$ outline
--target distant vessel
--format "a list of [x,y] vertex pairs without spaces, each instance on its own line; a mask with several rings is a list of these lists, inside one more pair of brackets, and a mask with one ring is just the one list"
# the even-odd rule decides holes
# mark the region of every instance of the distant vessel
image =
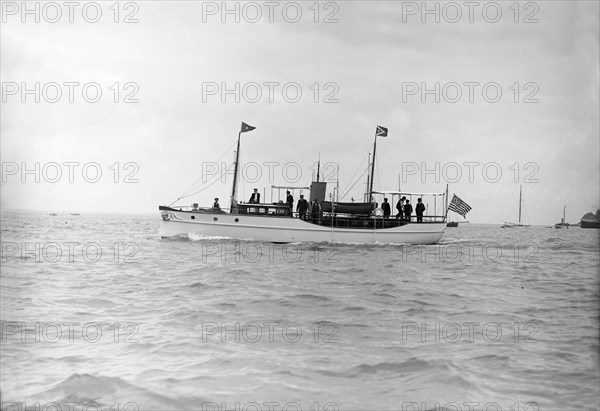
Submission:
[[559,229],[565,228],[569,228],[569,224],[565,222],[566,218],[566,206],[564,206],[563,213],[563,218],[562,218],[560,223],[556,223],[554,226],[554,228]]
[[469,223],[469,221],[450,221],[447,223],[447,227],[454,227],[454,228],[458,227],[458,223],[463,224]]
[[522,186],[520,186],[519,205],[518,219],[518,223],[509,222],[505,222],[501,227],[502,228],[511,228],[524,227],[528,227],[528,225],[525,225],[521,224],[521,218],[522,198]]
[[75,216],[79,216],[81,214],[77,213],[71,213],[71,215]]
[[55,213],[50,213],[50,216],[56,216],[59,214]]
[[597,211],[595,215],[590,212],[583,216],[580,222],[581,228],[600,228],[600,209]]

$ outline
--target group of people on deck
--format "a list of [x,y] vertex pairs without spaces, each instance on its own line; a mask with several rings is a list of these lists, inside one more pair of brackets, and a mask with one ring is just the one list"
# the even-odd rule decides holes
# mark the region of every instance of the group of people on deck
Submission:
[[[408,199],[404,196],[396,203],[396,208],[398,212],[395,217],[399,219],[410,221],[413,212],[413,208]],[[299,218],[306,219],[309,208],[309,202],[301,194],[296,207]],[[425,206],[422,202],[422,198],[418,198],[416,207],[414,210],[416,214],[416,222],[423,222],[423,215],[425,211]],[[315,219],[323,215],[321,208],[315,199],[310,206],[310,217]],[[384,218],[390,218],[391,214],[391,207],[387,197],[384,201],[381,206]],[[260,204],[260,194],[255,187],[248,203],[253,204]],[[286,203],[290,209],[289,214],[292,215],[294,199],[290,191],[286,191]],[[218,199],[215,199],[215,204],[218,209]]]
[[[300,195],[300,199],[299,199],[297,204],[296,211],[301,219],[306,219],[307,213],[309,209],[309,205],[308,201],[304,197],[304,195]],[[286,203],[289,208],[289,215],[293,215],[292,214],[294,199],[290,191],[286,191]],[[260,204],[260,194],[256,188],[255,188],[248,202],[248,203],[253,204]],[[311,217],[314,218],[319,215],[320,211],[320,207],[315,199],[311,207]]]
[[[395,215],[397,219],[411,220],[411,216],[413,211],[413,208],[408,199],[404,196],[396,203],[396,208],[399,212]],[[415,210],[417,222],[422,222],[423,216],[425,210],[425,206],[422,202],[422,198],[418,198],[417,203]],[[388,198],[384,198],[384,202],[382,203],[383,217],[385,218],[389,218],[391,214],[391,207]]]

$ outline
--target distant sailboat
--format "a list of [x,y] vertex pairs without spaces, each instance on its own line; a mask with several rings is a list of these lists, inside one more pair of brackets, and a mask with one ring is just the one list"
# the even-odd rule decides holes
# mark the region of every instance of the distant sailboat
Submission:
[[509,228],[524,227],[528,227],[528,225],[525,225],[521,224],[521,214],[522,202],[522,186],[520,186],[519,207],[518,219],[518,223],[506,222],[500,227],[503,228]]
[[564,206],[563,213],[563,218],[562,218],[560,223],[556,223],[554,226],[554,228],[558,229],[567,228],[569,227],[569,224],[565,222],[566,218],[566,206]]

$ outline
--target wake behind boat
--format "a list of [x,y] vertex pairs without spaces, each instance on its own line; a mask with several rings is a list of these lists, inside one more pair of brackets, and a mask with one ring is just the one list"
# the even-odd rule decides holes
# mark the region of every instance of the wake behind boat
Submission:
[[[194,234],[210,237],[225,237],[235,239],[281,243],[300,242],[386,243],[435,244],[442,238],[446,226],[447,202],[447,193],[409,193],[397,191],[373,192],[375,154],[377,137],[387,137],[387,129],[379,125],[376,130],[372,165],[369,177],[369,190],[366,194],[367,203],[345,203],[337,201],[335,187],[328,202],[325,198],[327,183],[319,181],[319,172],[316,180],[311,183],[310,187],[273,187],[280,189],[309,189],[310,208],[305,206],[298,212],[293,212],[293,204],[281,202],[261,203],[237,201],[237,188],[240,145],[240,137],[242,133],[254,130],[252,126],[242,123],[242,127],[238,135],[236,157],[234,165],[233,185],[229,209],[224,210],[216,203],[212,208],[198,208],[196,203],[192,206],[159,206],[162,218],[160,230],[163,237],[169,236]],[[378,207],[373,195],[390,196],[394,205],[395,198],[409,197],[409,199],[426,197],[433,200],[433,213],[425,213],[418,219],[413,215],[399,217],[387,215]],[[439,201],[439,206],[445,206],[439,216],[435,213]]]

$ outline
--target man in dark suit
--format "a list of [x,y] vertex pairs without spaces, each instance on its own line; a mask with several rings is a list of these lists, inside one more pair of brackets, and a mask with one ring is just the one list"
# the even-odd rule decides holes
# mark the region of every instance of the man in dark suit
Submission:
[[300,198],[297,204],[297,211],[299,214],[299,218],[304,220],[305,218],[306,220],[306,214],[308,210],[308,203],[306,199],[305,200],[303,195],[300,195]]
[[409,221],[411,220],[411,215],[413,211],[412,205],[409,202],[409,200],[406,200],[406,203],[404,207],[404,218]]
[[425,209],[425,205],[422,203],[422,199],[420,198],[419,197],[417,201],[416,210],[415,208],[417,218],[417,222],[422,222]]
[[290,216],[291,214],[292,216],[293,209],[293,205],[294,199],[289,190],[285,193],[287,194],[286,201],[287,206],[288,204]]
[[384,201],[382,205],[383,215],[384,218],[389,218],[391,214],[391,210],[390,205],[387,198],[384,198]]
[[320,219],[319,218],[320,208],[318,203],[317,200],[313,200],[313,202],[311,208],[311,219],[316,220]]
[[260,202],[260,194],[256,188],[254,188],[254,192],[253,192],[249,201],[249,203],[254,204],[259,204]]

